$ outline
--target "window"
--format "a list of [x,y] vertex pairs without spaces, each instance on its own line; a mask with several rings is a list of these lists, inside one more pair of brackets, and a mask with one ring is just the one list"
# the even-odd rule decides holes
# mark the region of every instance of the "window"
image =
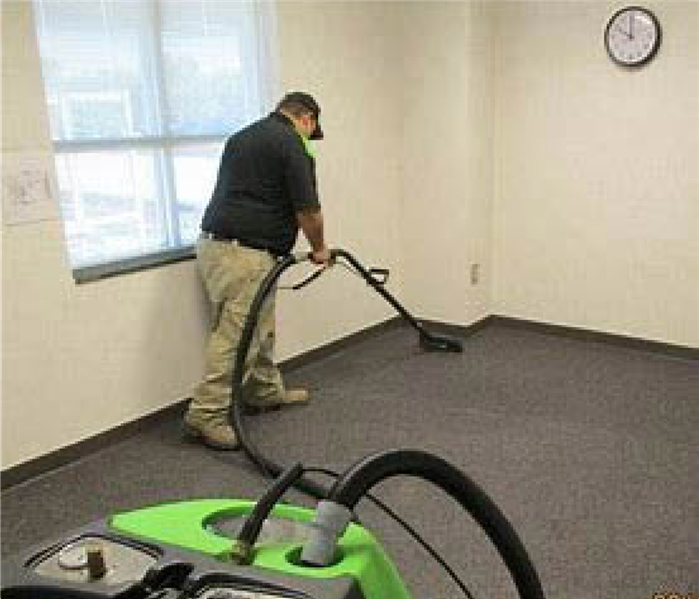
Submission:
[[274,99],[273,22],[270,3],[220,0],[35,0],[35,14],[57,171],[61,205],[70,260],[77,279],[121,270],[127,265],[147,263],[190,251],[198,233],[201,216],[213,188],[221,150],[227,135],[262,115]]

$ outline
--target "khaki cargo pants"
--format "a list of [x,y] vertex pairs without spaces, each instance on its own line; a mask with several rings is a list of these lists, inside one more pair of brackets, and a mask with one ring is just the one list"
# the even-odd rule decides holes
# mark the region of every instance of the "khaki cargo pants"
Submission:
[[[212,308],[212,328],[206,352],[205,377],[195,388],[189,410],[198,413],[204,418],[227,413],[231,400],[232,374],[238,348],[249,309],[262,281],[275,264],[275,258],[266,252],[243,247],[233,243],[201,239],[197,247],[197,262]],[[278,401],[283,397],[284,389],[281,374],[273,361],[275,338],[275,318],[274,311],[276,291],[272,291],[263,305],[247,357],[243,379],[244,402],[257,405]]]

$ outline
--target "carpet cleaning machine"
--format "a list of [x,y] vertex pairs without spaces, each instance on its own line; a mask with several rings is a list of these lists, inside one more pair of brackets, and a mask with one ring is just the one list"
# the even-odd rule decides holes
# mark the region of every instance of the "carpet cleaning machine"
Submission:
[[[482,527],[507,567],[521,599],[543,599],[544,594],[537,574],[520,539],[503,514],[482,489],[459,470],[438,456],[416,449],[391,450],[363,458],[340,475],[322,468],[307,468],[296,462],[284,468],[263,455],[247,435],[240,402],[232,402],[231,421],[245,453],[264,475],[275,478],[268,491],[258,501],[218,499],[205,499],[158,505],[114,515],[53,540],[20,555],[3,560],[0,599],[412,599],[398,571],[376,538],[356,519],[354,508],[363,497],[370,499],[398,521],[444,567],[464,596],[474,599],[470,591],[435,551],[389,508],[368,492],[378,483],[396,476],[419,477],[446,492]],[[351,254],[338,248],[331,253],[336,263],[349,267],[378,292],[419,332],[421,346],[427,350],[462,351],[460,342],[428,331],[383,288],[389,272],[381,269],[365,269]],[[246,321],[233,372],[233,396],[241,397],[244,366],[262,305],[286,268],[309,260],[306,254],[293,254],[278,262],[260,286]],[[284,493],[293,486],[320,500],[314,510],[279,502]],[[311,473],[336,477],[330,490],[306,477]],[[293,288],[299,289],[319,276],[322,268]]]

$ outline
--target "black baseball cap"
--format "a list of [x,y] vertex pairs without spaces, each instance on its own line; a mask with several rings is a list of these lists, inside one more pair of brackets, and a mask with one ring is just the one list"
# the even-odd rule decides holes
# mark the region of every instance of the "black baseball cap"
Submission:
[[303,92],[289,92],[279,103],[278,108],[290,103],[298,104],[309,110],[312,114],[316,122],[316,126],[310,137],[311,140],[316,140],[323,139],[324,135],[320,123],[320,114],[321,110],[319,105],[316,101],[310,94]]

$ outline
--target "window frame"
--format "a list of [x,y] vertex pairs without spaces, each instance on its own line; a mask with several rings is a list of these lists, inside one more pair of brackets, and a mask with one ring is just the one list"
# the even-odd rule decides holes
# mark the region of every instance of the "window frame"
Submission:
[[[153,18],[147,28],[146,43],[152,44],[152,71],[155,77],[153,88],[154,113],[157,119],[159,135],[70,140],[52,138],[53,158],[57,165],[63,155],[73,155],[81,153],[118,151],[143,149],[152,151],[156,166],[155,188],[163,214],[159,222],[165,228],[168,247],[149,251],[141,251],[130,256],[120,256],[93,264],[75,265],[69,254],[68,259],[74,280],[78,283],[82,283],[193,259],[195,255],[196,240],[183,242],[179,219],[180,213],[177,203],[175,153],[179,150],[198,146],[218,144],[221,150],[232,131],[210,134],[168,135],[170,124],[168,120],[167,91],[165,84],[164,32],[162,26],[160,0],[151,0],[151,7]],[[263,53],[264,59],[270,63],[264,65],[264,72],[256,72],[255,77],[258,82],[257,92],[262,99],[278,85],[277,69],[276,41],[273,37],[267,41],[268,47]],[[269,21],[265,26],[273,36],[276,32],[275,13],[254,0],[251,4],[255,22],[259,22],[264,10],[268,11],[265,16]],[[68,255],[68,235],[64,233],[65,246]],[[246,35],[259,35],[259,31],[250,30]],[[62,223],[66,222],[61,211]],[[204,208],[209,199],[204,199]]]

